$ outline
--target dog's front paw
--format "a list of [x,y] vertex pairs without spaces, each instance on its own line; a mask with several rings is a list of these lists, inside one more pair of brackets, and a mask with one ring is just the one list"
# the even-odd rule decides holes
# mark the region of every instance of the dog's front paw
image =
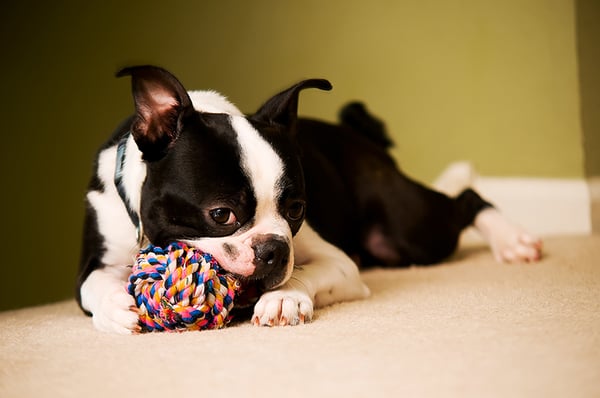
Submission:
[[125,288],[115,289],[111,292],[107,292],[101,299],[99,308],[94,311],[93,316],[93,323],[96,328],[102,331],[111,333],[126,334],[137,333],[142,330],[138,322],[139,317],[137,308],[133,297],[127,293]]
[[311,321],[313,314],[313,300],[304,292],[299,290],[285,289],[267,292],[263,294],[255,306],[252,321],[253,324],[259,326],[277,326],[296,325]]

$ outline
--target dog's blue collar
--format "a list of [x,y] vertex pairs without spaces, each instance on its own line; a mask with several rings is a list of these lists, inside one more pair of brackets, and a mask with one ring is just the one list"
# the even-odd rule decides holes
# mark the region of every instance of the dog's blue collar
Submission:
[[132,222],[136,229],[136,238],[139,244],[141,245],[143,238],[143,229],[140,217],[130,204],[126,194],[123,182],[123,172],[126,155],[127,142],[131,134],[127,132],[120,140],[117,146],[116,163],[114,177],[114,183],[118,193],[125,207]]

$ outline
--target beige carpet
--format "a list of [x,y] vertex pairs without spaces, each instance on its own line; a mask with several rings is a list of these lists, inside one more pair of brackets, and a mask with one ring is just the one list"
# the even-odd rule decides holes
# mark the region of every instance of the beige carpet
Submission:
[[0,314],[0,397],[119,397],[128,396],[195,397],[214,396],[237,397],[368,397],[600,397],[600,236],[551,238],[546,240],[546,258],[540,263],[531,265],[498,265],[484,248],[470,247],[455,259],[437,267],[368,271],[363,277],[374,293],[369,300],[336,305],[319,310],[313,323],[297,327],[259,328],[244,324],[217,331],[121,336],[102,334],[93,329],[90,319],[82,315],[72,301]]

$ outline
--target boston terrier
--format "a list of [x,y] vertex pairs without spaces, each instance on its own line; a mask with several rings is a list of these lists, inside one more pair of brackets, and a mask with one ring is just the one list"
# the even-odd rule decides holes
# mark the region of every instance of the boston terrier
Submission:
[[368,113],[361,103],[353,103],[343,108],[339,125],[297,117],[299,91],[308,88],[331,90],[331,83],[322,79],[303,80],[269,99],[255,114],[246,117],[229,100],[214,91],[187,91],[174,75],[156,66],[138,66],[122,69],[116,76],[131,76],[135,114],[123,122],[99,151],[86,197],[86,208],[77,295],[78,302],[99,330],[118,333],[139,332],[137,308],[125,285],[137,252],[148,242],[162,247],[177,240],[212,254],[224,269],[257,286],[262,293],[254,307],[251,322],[257,325],[294,325],[312,320],[314,307],[369,297],[369,290],[360,279],[359,266],[398,266],[434,264],[454,253],[461,231],[472,224],[482,232],[498,261],[534,261],[540,258],[541,242],[507,221],[493,206],[468,187],[453,197],[428,188],[402,174],[387,151],[391,144],[382,122]]

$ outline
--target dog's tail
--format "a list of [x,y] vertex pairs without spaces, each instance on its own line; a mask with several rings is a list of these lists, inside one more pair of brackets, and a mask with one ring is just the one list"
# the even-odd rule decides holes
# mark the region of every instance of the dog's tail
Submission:
[[394,144],[387,132],[383,122],[369,113],[363,103],[359,102],[351,102],[343,107],[339,114],[339,119],[341,124],[349,127],[369,138],[372,141],[386,149],[392,147]]

